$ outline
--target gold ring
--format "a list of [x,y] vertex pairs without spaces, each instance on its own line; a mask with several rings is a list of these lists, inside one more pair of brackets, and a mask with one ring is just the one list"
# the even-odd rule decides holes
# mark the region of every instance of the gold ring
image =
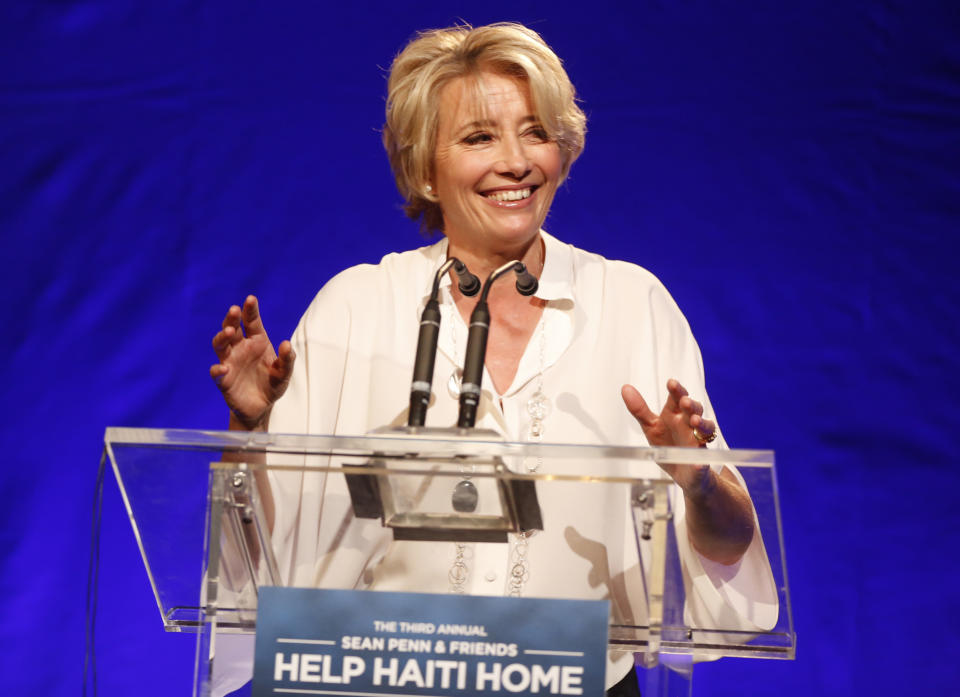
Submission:
[[712,442],[716,439],[717,435],[717,431],[716,426],[713,431],[707,436],[703,435],[698,428],[693,428],[693,433],[695,438],[699,443],[704,445]]

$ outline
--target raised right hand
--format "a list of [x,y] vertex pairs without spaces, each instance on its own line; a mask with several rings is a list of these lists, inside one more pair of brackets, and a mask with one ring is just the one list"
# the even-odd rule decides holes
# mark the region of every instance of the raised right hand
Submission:
[[221,330],[214,336],[212,345],[220,362],[210,367],[210,374],[221,391],[231,412],[231,427],[241,427],[247,430],[262,429],[266,427],[272,405],[283,395],[289,383],[296,357],[289,341],[283,341],[275,352],[261,321],[257,298],[251,295],[246,298],[242,309],[235,305],[230,307],[224,319]]

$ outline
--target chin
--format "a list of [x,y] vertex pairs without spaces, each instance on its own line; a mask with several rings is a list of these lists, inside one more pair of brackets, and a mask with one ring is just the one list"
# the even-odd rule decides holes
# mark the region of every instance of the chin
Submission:
[[504,244],[512,247],[517,246],[524,246],[536,238],[539,233],[540,225],[533,227],[526,227],[518,229],[500,229],[499,231],[491,230],[491,236]]
[[527,241],[537,236],[541,227],[542,221],[538,218],[531,220],[493,221],[487,229],[497,237],[506,240],[510,240],[520,243]]

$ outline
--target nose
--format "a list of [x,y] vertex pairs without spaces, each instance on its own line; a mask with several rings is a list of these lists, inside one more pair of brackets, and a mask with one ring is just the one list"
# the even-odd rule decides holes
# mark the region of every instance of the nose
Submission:
[[532,165],[524,144],[519,137],[510,137],[500,140],[500,159],[496,166],[498,173],[502,175],[518,181],[526,177],[532,169]]

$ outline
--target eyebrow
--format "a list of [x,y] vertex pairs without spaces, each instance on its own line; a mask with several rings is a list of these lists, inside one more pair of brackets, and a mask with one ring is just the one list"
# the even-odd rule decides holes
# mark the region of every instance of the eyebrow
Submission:
[[[495,126],[496,122],[489,119],[482,120],[475,120],[460,127],[457,131],[457,133],[473,128],[479,128]],[[533,123],[537,123],[541,121],[536,115],[526,115],[520,122],[524,124],[532,122]]]

